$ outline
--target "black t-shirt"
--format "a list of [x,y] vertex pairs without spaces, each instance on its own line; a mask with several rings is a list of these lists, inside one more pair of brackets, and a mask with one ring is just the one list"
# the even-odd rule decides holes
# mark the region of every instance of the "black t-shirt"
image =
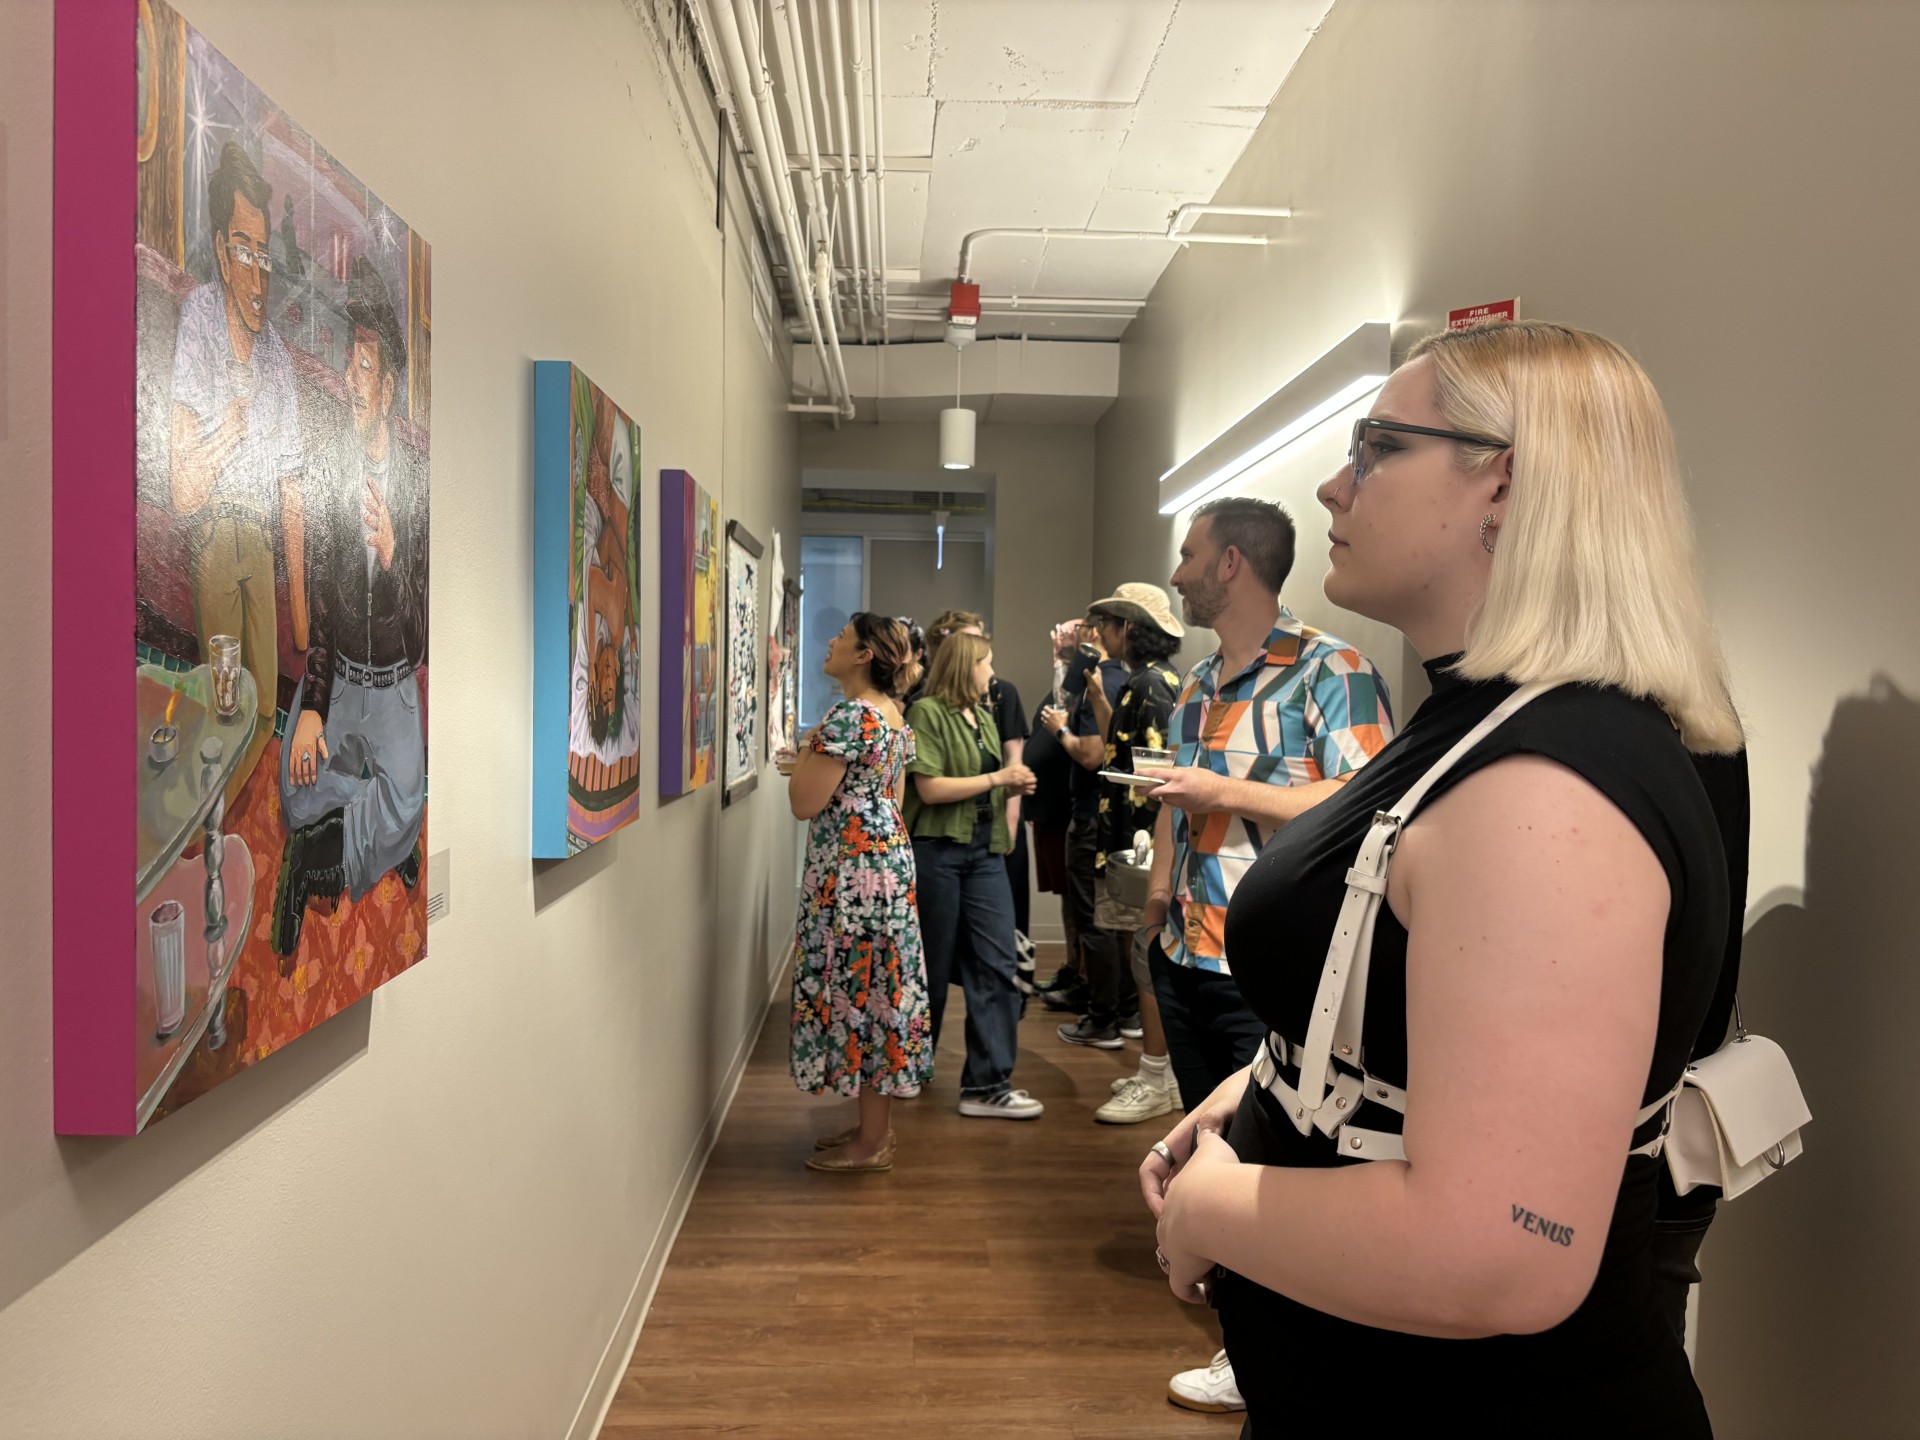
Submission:
[[[1475,1341],[1437,1340],[1352,1324],[1228,1275],[1218,1295],[1231,1350],[1272,1345],[1289,1354],[1341,1355],[1354,1372],[1394,1376],[1388,1393],[1369,1389],[1367,1423],[1382,1431],[1441,1415],[1472,1416],[1480,1433],[1707,1435],[1706,1415],[1682,1351],[1652,1300],[1650,1251],[1659,1161],[1628,1160],[1597,1279],[1576,1314],[1547,1333]],[[1720,823],[1693,760],[1659,707],[1614,690],[1569,685],[1534,700],[1439,782],[1428,801],[1500,758],[1531,753],[1565,765],[1604,793],[1642,833],[1667,874],[1671,895],[1654,1057],[1642,1094],[1648,1102],[1670,1089],[1695,1050],[1721,975],[1731,904]],[[1225,926],[1233,978],[1250,1006],[1275,1032],[1304,1042],[1326,948],[1346,891],[1345,875],[1376,812],[1389,808],[1456,742],[1515,688],[1509,684],[1463,682],[1430,664],[1434,692],[1401,733],[1338,793],[1280,830],[1235,890]],[[1363,1040],[1367,1070],[1396,1085],[1406,1083],[1406,930],[1386,907],[1376,922]],[[1251,1084],[1228,1137],[1244,1162],[1314,1169],[1351,1162],[1318,1130],[1302,1137],[1269,1093]],[[1354,1118],[1363,1127],[1398,1132],[1400,1115],[1364,1102]],[[1299,1424],[1303,1416],[1278,1403],[1272,1413]]]
[[[1070,783],[1073,820],[1089,821],[1097,818],[1100,797],[1104,784],[1095,770],[1089,770],[1075,761]],[[1083,685],[1078,698],[1072,706],[1066,728],[1067,733],[1077,736],[1096,736],[1100,732],[1091,701]],[[1097,672],[1110,705],[1116,703],[1128,677],[1127,667],[1121,662],[1109,659],[1098,662]]]
[[1073,772],[1079,768],[1061,744],[1058,737],[1041,723],[1041,713],[1053,703],[1050,695],[1036,708],[1022,759],[1036,774],[1036,789],[1022,806],[1022,819],[1042,828],[1064,829],[1071,818],[1071,788]]
[[1003,745],[1011,741],[1025,741],[1031,734],[1018,690],[1011,682],[995,675],[990,682],[987,703],[993,712]]

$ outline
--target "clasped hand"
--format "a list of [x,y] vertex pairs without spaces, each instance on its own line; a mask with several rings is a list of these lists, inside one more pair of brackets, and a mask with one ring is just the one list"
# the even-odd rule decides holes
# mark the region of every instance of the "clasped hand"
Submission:
[[1138,1170],[1144,1200],[1157,1222],[1157,1243],[1167,1262],[1168,1283],[1176,1298],[1190,1304],[1207,1304],[1206,1278],[1216,1262],[1196,1249],[1191,1239],[1194,1195],[1208,1184],[1208,1173],[1223,1165],[1238,1165],[1238,1157],[1223,1137],[1244,1093],[1249,1071],[1244,1070],[1229,1078],[1162,1141],[1175,1160],[1170,1167],[1157,1150],[1149,1152]]

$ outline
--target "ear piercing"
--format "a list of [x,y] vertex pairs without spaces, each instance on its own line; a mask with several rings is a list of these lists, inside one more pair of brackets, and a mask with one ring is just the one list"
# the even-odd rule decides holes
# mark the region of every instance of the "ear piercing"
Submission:
[[1480,542],[1484,550],[1490,554],[1494,553],[1494,547],[1489,538],[1489,529],[1492,525],[1496,517],[1490,512],[1484,516],[1479,529]]

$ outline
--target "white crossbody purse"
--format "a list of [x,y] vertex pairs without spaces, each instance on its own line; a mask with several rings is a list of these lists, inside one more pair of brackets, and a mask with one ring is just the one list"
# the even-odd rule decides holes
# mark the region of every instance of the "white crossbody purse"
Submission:
[[[1354,1126],[1352,1117],[1364,1102],[1405,1113],[1406,1091],[1366,1071],[1362,1046],[1368,968],[1376,921],[1386,897],[1390,867],[1401,832],[1434,787],[1465,755],[1531,701],[1555,687],[1538,683],[1518,689],[1454,746],[1391,809],[1377,813],[1347,876],[1347,893],[1329,946],[1305,1043],[1296,1047],[1278,1034],[1270,1036],[1254,1065],[1253,1078],[1273,1095],[1303,1135],[1316,1128],[1339,1142],[1342,1153],[1361,1160],[1405,1159],[1400,1135]],[[1636,1131],[1666,1113],[1660,1133],[1630,1153],[1666,1157],[1677,1192],[1684,1194],[1702,1184],[1718,1185],[1728,1197],[1740,1194],[1801,1154],[1800,1129],[1812,1119],[1789,1061],[1777,1043],[1745,1032],[1736,1003],[1736,1036],[1720,1049],[1690,1064],[1676,1087],[1638,1112]],[[1286,1063],[1299,1066],[1299,1085],[1289,1085],[1279,1068]]]

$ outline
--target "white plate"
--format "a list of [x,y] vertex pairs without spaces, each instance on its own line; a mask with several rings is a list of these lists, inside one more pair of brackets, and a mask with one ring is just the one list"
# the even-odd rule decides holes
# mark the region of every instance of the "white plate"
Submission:
[[1115,783],[1134,788],[1151,788],[1162,784],[1170,777],[1159,775],[1146,775],[1108,770],[1097,771],[1100,777]]

